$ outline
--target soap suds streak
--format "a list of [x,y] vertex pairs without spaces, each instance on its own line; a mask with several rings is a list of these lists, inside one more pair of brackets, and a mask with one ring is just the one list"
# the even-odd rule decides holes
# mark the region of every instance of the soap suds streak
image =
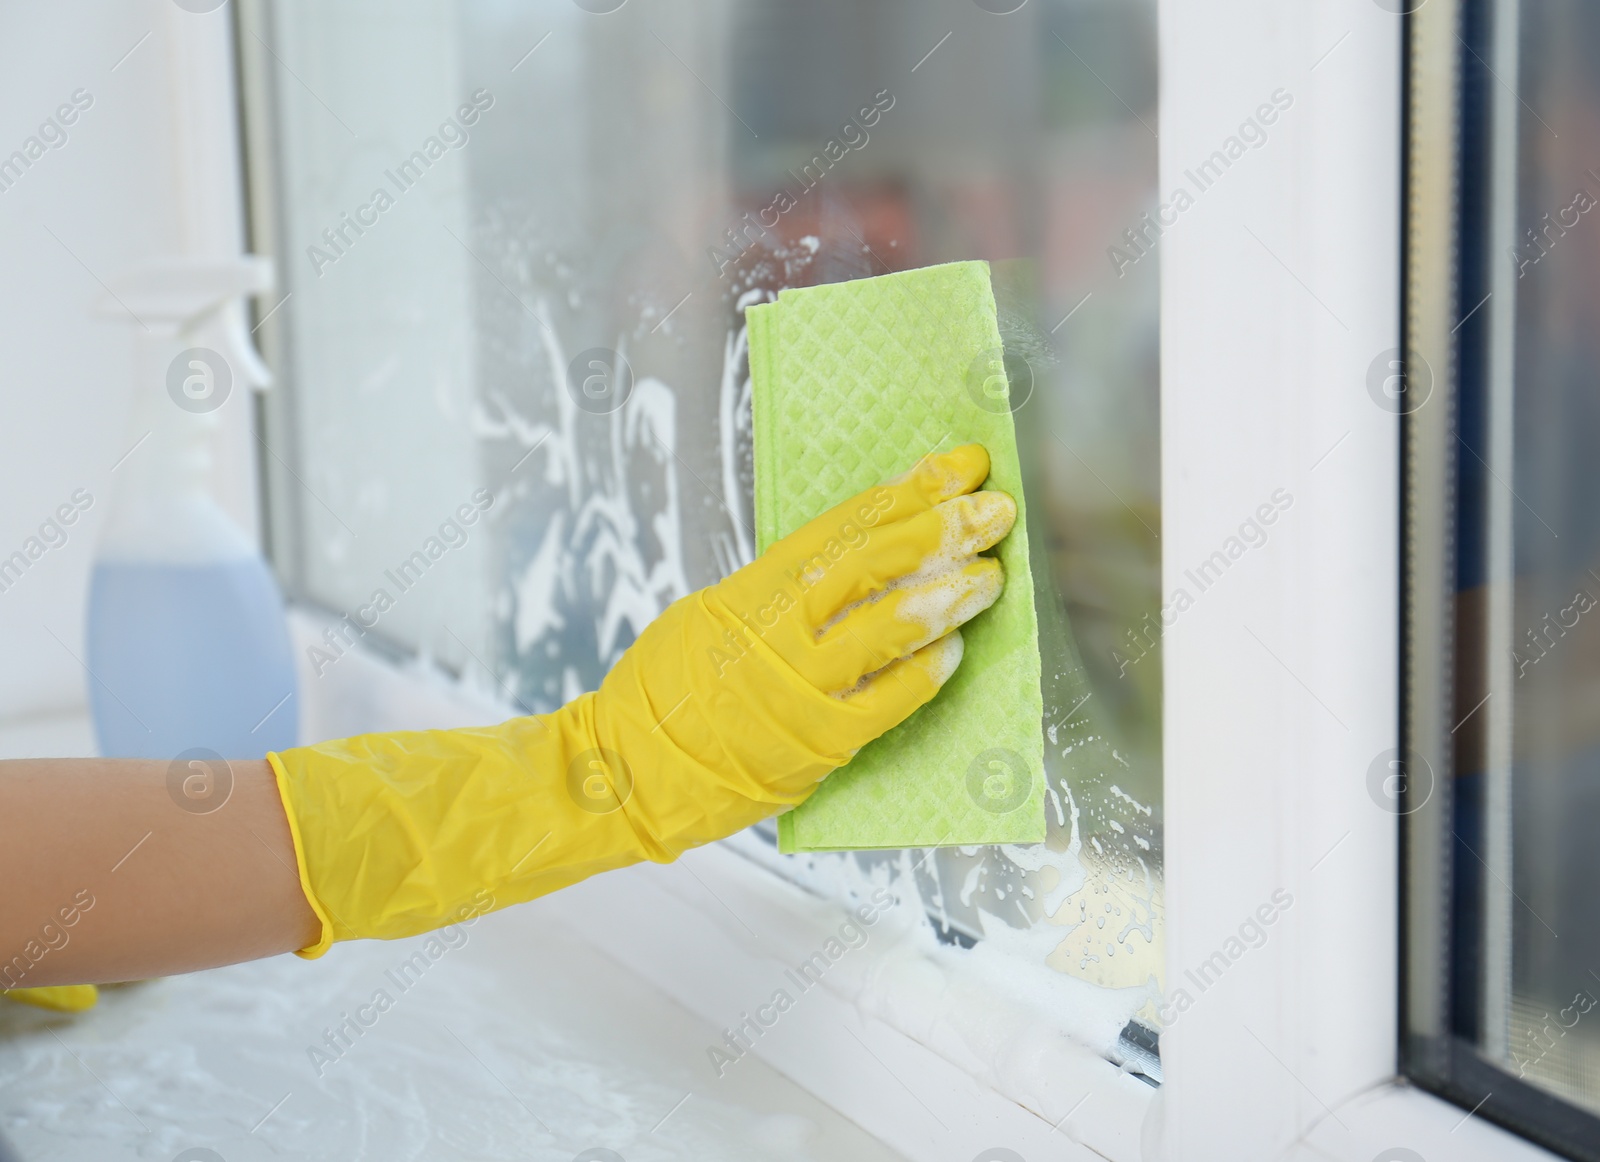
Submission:
[[902,590],[895,606],[895,616],[916,626],[921,631],[910,648],[914,650],[965,623],[994,604],[1001,592],[1002,578],[997,569],[975,577],[957,570]]
[[[578,692],[594,688],[615,659],[669,603],[689,591],[683,548],[683,519],[677,481],[677,398],[672,388],[654,376],[636,375],[631,394],[615,412],[593,416],[582,413],[567,388],[569,352],[559,333],[546,279],[554,277],[571,299],[577,290],[548,252],[542,273],[533,259],[536,248],[502,212],[488,215],[484,252],[500,255],[501,278],[515,286],[543,326],[507,357],[512,370],[488,387],[473,416],[473,431],[482,442],[509,446],[501,456],[507,481],[495,490],[513,500],[504,523],[505,585],[495,606],[503,652],[510,655],[522,702],[533,711],[551,711]],[[613,346],[626,360],[632,332],[617,335]]]
[[718,397],[718,449],[724,502],[730,506],[728,529],[713,534],[712,543],[720,574],[725,577],[754,559],[754,546],[750,530],[755,514],[745,512],[745,479],[753,480],[752,383],[748,365],[748,330],[743,321],[745,308],[757,303],[772,301],[776,295],[759,286],[740,292],[733,305],[741,324],[729,332],[725,339]]

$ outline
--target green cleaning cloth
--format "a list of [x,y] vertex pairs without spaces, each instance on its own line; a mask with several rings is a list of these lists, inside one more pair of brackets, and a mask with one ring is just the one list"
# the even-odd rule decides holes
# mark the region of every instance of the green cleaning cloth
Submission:
[[964,661],[936,698],[828,777],[807,801],[778,819],[779,848],[784,852],[1041,842],[1045,836],[1040,660],[1020,467],[1002,360],[1002,345],[987,262],[961,262],[842,283],[783,290],[776,301],[747,309],[753,399],[757,536],[761,550],[835,504],[909,469],[926,454],[973,442],[983,444],[992,459],[988,486],[1011,494],[1019,507],[1015,529],[995,550],[1005,570],[1006,587],[997,603],[964,627]]

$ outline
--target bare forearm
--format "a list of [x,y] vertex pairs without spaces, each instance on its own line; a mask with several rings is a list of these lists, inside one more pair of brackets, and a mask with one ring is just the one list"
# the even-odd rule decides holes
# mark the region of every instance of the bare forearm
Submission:
[[54,760],[0,761],[0,988],[108,982],[191,971],[298,949],[315,942],[320,927],[300,887],[291,836],[271,770],[265,761],[233,761],[219,780],[205,766],[180,767],[168,783],[171,764],[158,760]]

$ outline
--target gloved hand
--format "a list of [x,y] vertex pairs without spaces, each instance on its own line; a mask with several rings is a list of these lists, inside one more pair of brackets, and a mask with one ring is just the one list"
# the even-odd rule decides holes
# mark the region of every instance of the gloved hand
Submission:
[[62,985],[0,990],[0,995],[10,1000],[60,1012],[77,1013],[91,1008],[97,1003],[98,991],[95,985]]
[[673,603],[630,646],[600,686],[552,714],[514,719],[491,728],[366,735],[270,755],[293,835],[302,886],[322,922],[322,938],[300,955],[319,956],[335,939],[402,937],[547,893],[596,873],[645,859],[663,862],[804,800],[821,779],[934,696],[962,659],[960,625],[992,605],[1004,584],[998,560],[976,555],[1004,538],[1015,520],[1015,503],[1001,492],[971,493],[988,475],[988,454],[971,444],[924,460],[903,477],[863,493],[813,520],[725,580]]

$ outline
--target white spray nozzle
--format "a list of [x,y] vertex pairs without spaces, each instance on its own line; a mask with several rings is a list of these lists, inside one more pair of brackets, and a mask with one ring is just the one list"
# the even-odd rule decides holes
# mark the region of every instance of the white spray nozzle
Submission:
[[269,383],[272,376],[253,345],[239,301],[242,296],[266,293],[275,287],[275,269],[271,257],[241,255],[230,258],[163,258],[115,275],[106,282],[110,293],[96,303],[98,314],[125,319],[129,314],[152,332],[168,335],[190,334],[215,321],[217,342],[226,349],[223,356],[238,368],[241,378],[255,387]]

